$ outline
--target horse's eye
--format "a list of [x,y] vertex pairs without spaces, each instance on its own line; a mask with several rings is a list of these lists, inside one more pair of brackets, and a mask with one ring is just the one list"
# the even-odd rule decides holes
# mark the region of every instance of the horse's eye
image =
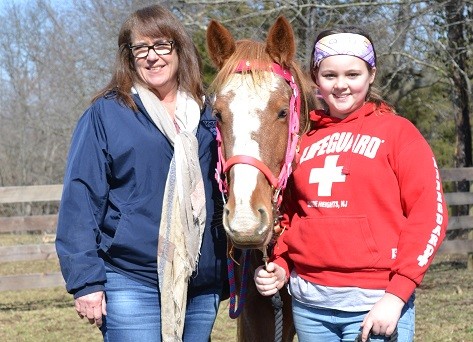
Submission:
[[285,109],[283,110],[281,110],[278,114],[278,119],[282,119],[286,117],[287,117],[287,110]]
[[218,121],[221,122],[222,119],[221,112],[217,111],[218,110],[213,110],[213,116],[215,116]]

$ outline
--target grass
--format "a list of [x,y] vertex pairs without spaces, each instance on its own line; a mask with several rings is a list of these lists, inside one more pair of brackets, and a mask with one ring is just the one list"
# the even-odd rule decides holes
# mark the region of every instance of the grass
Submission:
[[462,342],[473,342],[473,270],[467,270],[466,265],[466,257],[444,256],[442,257],[437,257],[428,272],[421,286],[417,291],[416,308],[416,341],[435,342],[433,341],[443,342],[447,341]]
[[[456,256],[437,256],[432,266],[428,272],[421,287],[417,290],[416,309],[416,342],[473,342],[473,270],[467,270],[467,261],[466,256],[454,255]],[[0,341],[32,342],[81,341],[102,341],[100,332],[83,320],[79,319],[73,307],[73,301],[71,297],[62,287],[43,289],[0,292]],[[224,301],[221,305],[212,335],[212,342],[226,342],[235,341],[236,331],[236,322],[228,317],[228,301]],[[57,262],[53,261],[39,262],[9,263],[0,264],[0,274],[26,273],[57,270]]]
[[67,294],[63,288],[53,288],[49,289],[43,289],[23,291],[10,291],[1,293],[0,300],[0,340],[5,341],[46,341],[50,342],[61,341],[101,341],[101,336],[98,330],[84,321],[80,321],[73,307],[71,296]]

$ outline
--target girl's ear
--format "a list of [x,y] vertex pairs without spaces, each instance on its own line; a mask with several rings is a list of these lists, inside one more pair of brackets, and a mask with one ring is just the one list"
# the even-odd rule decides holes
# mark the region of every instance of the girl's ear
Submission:
[[370,76],[369,83],[372,84],[374,82],[376,74],[376,67],[372,67],[370,71]]
[[317,72],[317,68],[313,69],[311,69],[310,74],[312,80],[317,86],[319,85],[318,81]]

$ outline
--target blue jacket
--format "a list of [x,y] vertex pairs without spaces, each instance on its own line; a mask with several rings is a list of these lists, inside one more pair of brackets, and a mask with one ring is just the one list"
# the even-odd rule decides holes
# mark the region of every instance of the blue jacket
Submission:
[[[73,294],[75,298],[104,289],[106,278],[105,265],[145,285],[157,288],[157,242],[165,184],[171,159],[173,155],[173,147],[153,123],[137,95],[133,97],[139,109],[136,113],[119,102],[114,96],[110,95],[93,103],[80,119],[72,137],[64,180],[64,187],[59,211],[56,244],[56,248],[68,292]],[[221,222],[221,197],[214,175],[217,158],[215,122],[208,104],[203,111],[196,135],[199,143],[199,158],[205,186],[207,219],[200,255],[198,269],[191,279],[189,291],[211,290],[219,291],[227,285],[226,274],[226,237]]]

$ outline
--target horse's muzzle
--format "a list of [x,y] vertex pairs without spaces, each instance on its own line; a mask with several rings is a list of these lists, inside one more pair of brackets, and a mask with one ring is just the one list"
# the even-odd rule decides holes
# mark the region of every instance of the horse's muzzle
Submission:
[[223,225],[228,236],[231,240],[234,246],[241,249],[248,249],[261,248],[267,245],[270,241],[272,237],[272,215],[268,214],[267,210],[263,209],[258,209],[255,214],[253,211],[247,212],[238,211],[234,212],[227,207],[224,208],[223,219]]

